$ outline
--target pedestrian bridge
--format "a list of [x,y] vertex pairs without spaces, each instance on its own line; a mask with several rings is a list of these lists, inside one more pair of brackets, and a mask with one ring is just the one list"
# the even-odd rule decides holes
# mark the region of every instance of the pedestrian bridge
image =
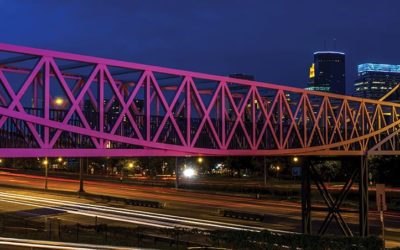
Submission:
[[164,156],[178,156],[201,155],[210,156],[247,155],[364,155],[380,154],[391,155],[400,153],[399,132],[400,103],[364,99],[348,96],[312,91],[291,87],[147,65],[60,52],[4,44],[0,44],[0,157],[45,157]]

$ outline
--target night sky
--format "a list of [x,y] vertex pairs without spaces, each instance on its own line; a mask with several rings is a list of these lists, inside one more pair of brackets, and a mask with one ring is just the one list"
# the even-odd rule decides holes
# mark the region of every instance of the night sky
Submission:
[[323,0],[278,0],[274,1],[260,0],[225,1],[221,0],[182,1],[164,0],[154,1],[82,0],[46,1],[0,0],[0,42],[97,56],[221,75],[232,73],[254,74],[257,80],[285,85],[305,87],[308,80],[308,70],[313,58],[313,51],[326,49],[332,50],[336,38],[336,49],[346,53],[347,93],[351,95],[356,74],[356,64],[370,62],[400,64],[400,0],[394,0],[337,0],[333,1]]

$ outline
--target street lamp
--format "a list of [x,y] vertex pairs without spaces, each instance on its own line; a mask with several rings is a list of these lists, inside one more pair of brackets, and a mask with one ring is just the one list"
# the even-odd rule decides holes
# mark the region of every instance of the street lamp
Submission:
[[280,166],[278,166],[280,165],[276,166],[276,175],[279,181],[279,176]]
[[293,162],[296,163],[299,161],[299,158],[295,156],[294,158],[293,156]]
[[199,172],[204,173],[203,168],[202,170],[202,166],[203,158],[201,157],[200,156],[197,160],[199,164]]
[[165,175],[165,169],[167,168],[168,162],[163,161],[162,164],[161,169],[162,167],[162,175]]
[[60,163],[61,163],[63,159],[61,158],[63,157],[58,157],[57,161]]
[[45,190],[49,189],[48,188],[48,167],[49,161],[48,163],[47,157],[42,161],[44,162],[42,162],[45,167]]
[[129,168],[133,168],[134,165],[131,161],[128,165]]

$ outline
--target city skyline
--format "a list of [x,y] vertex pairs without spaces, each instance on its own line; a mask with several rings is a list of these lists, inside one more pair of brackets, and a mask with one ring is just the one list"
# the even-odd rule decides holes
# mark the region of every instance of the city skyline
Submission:
[[344,2],[332,4],[315,1],[300,3],[293,1],[286,1],[275,3],[233,1],[209,2],[176,2],[172,4],[155,1],[140,3],[122,0],[119,5],[114,5],[109,2],[77,1],[59,2],[41,1],[41,5],[23,1],[18,2],[2,0],[0,5],[4,6],[0,12],[1,42],[78,53],[141,63],[221,75],[240,73],[253,75],[260,81],[303,88],[307,86],[308,78],[308,70],[314,52],[320,50],[338,50],[346,53],[346,94],[353,94],[353,82],[357,76],[357,65],[364,63],[400,64],[400,53],[397,49],[400,37],[393,28],[396,24],[396,9],[400,8],[400,3],[393,1],[364,1],[362,5]]
[[298,1],[226,0],[214,1],[60,0],[0,0],[0,245],[6,247],[104,249],[127,247],[159,249],[208,248],[239,249],[386,249],[400,246],[400,164],[400,83],[400,34],[396,31],[400,1]]

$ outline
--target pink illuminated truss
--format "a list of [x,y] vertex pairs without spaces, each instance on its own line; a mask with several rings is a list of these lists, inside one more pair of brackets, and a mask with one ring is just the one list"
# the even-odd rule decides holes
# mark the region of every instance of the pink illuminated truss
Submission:
[[4,44],[0,45],[0,157],[39,157],[48,156],[81,157],[124,156],[251,155],[352,155],[377,154],[400,154],[399,127],[400,104],[319,92],[258,82],[119,61]]

